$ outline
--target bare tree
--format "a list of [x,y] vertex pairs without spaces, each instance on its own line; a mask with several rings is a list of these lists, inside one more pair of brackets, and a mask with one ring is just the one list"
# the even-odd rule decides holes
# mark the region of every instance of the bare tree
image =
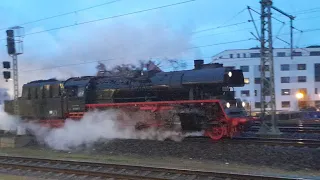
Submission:
[[140,60],[137,66],[135,65],[130,64],[126,64],[118,65],[108,70],[107,70],[105,65],[103,63],[99,62],[98,66],[96,67],[98,71],[97,74],[97,76],[125,76],[129,77],[136,76],[140,74],[144,71],[152,71],[161,72],[163,71],[159,68],[158,64],[155,63],[155,61],[150,61],[152,60],[146,61]]

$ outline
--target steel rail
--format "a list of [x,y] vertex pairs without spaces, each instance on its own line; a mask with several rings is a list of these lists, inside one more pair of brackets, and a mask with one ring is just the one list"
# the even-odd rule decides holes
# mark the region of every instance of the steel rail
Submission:
[[279,138],[272,138],[254,137],[235,137],[233,138],[234,140],[245,141],[251,143],[268,144],[275,145],[279,145],[304,147],[308,147],[319,148],[320,146],[320,140],[314,139],[297,139]]
[[[0,167],[5,168],[27,170],[45,172],[49,172],[60,173],[68,175],[86,176],[93,177],[113,178],[120,179],[147,179],[154,180],[175,179],[180,178],[193,180],[206,178],[211,179],[218,178],[245,179],[250,179],[254,180],[257,179],[262,180],[266,179],[271,180],[278,180],[297,179],[297,177],[294,178],[290,177],[284,177],[268,176],[248,174],[239,174],[220,172],[215,172],[201,171],[182,169],[174,169],[153,167],[112,164],[108,164],[91,162],[85,162],[65,160],[45,159],[25,157],[9,156],[0,156]],[[124,173],[128,170],[135,173]]]

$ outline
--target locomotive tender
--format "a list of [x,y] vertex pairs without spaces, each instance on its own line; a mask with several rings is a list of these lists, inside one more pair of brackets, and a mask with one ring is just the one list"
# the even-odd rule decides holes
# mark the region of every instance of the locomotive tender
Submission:
[[[69,118],[74,119],[80,119],[85,113],[94,109],[118,109],[128,114],[142,112],[147,112],[152,115],[152,120],[145,119],[131,124],[138,130],[154,126],[158,128],[173,128],[179,125],[179,130],[183,132],[190,131],[199,131],[204,130],[206,135],[216,140],[225,137],[231,137],[240,130],[243,125],[247,124],[249,120],[245,111],[243,102],[234,98],[234,93],[230,88],[244,86],[244,79],[242,71],[231,67],[225,67],[221,64],[216,63],[212,64],[204,64],[204,60],[194,60],[194,70],[188,70],[168,72],[163,72],[156,69],[145,71],[137,70],[132,72],[128,75],[94,76],[75,77],[62,81],[54,79],[33,81],[23,85],[21,97],[17,98],[20,110],[19,115],[23,120],[38,120],[39,123],[56,128],[63,126],[65,119]],[[5,111],[10,114],[13,114],[13,102],[8,100],[5,104]],[[121,119],[121,113],[118,118]]]

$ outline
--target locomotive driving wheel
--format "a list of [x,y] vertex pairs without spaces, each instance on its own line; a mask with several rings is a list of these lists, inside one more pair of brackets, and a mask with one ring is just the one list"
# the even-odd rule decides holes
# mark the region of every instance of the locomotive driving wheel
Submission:
[[224,135],[225,130],[225,126],[221,123],[218,124],[209,128],[206,132],[207,136],[208,136],[213,140],[220,140]]

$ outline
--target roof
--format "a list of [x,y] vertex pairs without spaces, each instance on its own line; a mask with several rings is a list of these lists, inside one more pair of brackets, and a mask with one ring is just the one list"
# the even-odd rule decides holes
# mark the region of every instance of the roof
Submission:
[[69,79],[65,81],[64,86],[64,87],[71,86],[85,86],[96,76],[85,76],[81,77],[75,77],[69,78]]
[[24,85],[25,86],[42,86],[46,85],[59,84],[64,82],[65,81],[60,81],[56,79],[50,79],[46,80],[40,80],[32,81]]
[[[258,47],[251,47],[253,48],[245,49],[230,49],[224,50],[210,57],[212,58],[216,57],[218,58],[221,54],[225,54],[227,52],[233,51],[237,51],[254,52],[260,52],[260,48]],[[320,51],[320,45],[311,45],[313,46],[308,46],[304,48],[303,47],[301,48],[294,48],[294,50],[297,50],[306,51],[306,49],[315,50]],[[290,50],[290,48],[273,48],[273,50]]]

